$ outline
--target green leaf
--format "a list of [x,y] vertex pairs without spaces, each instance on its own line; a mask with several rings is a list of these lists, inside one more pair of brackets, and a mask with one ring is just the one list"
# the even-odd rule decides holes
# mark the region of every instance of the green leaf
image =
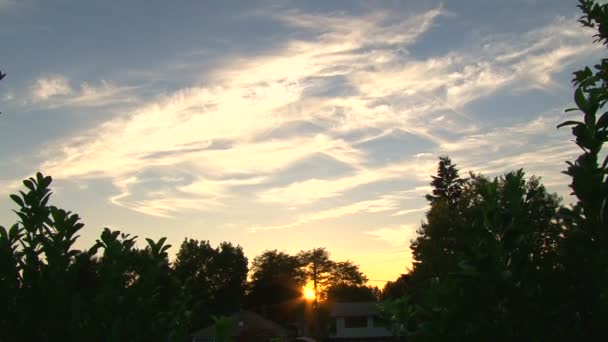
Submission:
[[588,103],[586,98],[581,87],[580,87],[576,89],[574,99],[577,106],[580,109],[584,112],[587,113],[588,107]]
[[20,197],[14,194],[11,194],[10,197],[13,201],[21,207],[23,207],[25,206],[24,203]]
[[561,124],[557,125],[557,128],[560,128],[565,126],[574,125],[582,125],[583,123],[579,121],[576,121],[571,120],[563,122]]
[[26,187],[32,191],[36,190],[35,189],[34,182],[30,179],[26,179],[28,180],[24,180],[23,183]]
[[596,124],[596,126],[598,129],[607,128],[608,126],[608,112],[606,112],[601,115]]

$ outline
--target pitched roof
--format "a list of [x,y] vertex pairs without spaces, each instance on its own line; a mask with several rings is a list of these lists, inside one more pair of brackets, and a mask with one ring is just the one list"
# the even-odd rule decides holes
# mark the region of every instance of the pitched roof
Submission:
[[336,303],[332,306],[331,313],[331,317],[365,316],[370,316],[377,315],[379,312],[376,302],[342,302],[340,303]]
[[[271,333],[276,336],[287,336],[288,334],[287,330],[278,324],[250,311],[240,311],[230,315],[231,322],[230,335],[234,337],[239,336],[245,331],[249,331],[253,330],[258,331],[266,331]],[[192,334],[192,337],[199,338],[215,336],[215,325],[210,326],[202,329]]]

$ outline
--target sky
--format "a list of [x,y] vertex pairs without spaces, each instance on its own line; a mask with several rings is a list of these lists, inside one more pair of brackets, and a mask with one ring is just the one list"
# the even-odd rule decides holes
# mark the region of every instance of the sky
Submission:
[[569,200],[564,162],[578,156],[568,129],[556,130],[557,123],[578,114],[563,112],[572,105],[571,72],[600,59],[601,47],[593,45],[592,31],[580,28],[575,0],[356,1],[280,1],[276,0],[178,1],[0,0],[0,70],[9,74],[0,84],[0,191],[0,224],[8,226],[17,221],[9,195],[24,187],[19,182],[39,171],[54,178],[52,204],[79,214],[85,226],[75,247],[90,247],[105,226],[145,238],[168,237],[173,255],[185,237],[218,243],[226,240],[242,246],[250,261],[266,249],[277,249],[291,253],[325,246],[335,260],[352,260],[373,280],[393,280],[411,266],[410,243],[425,216],[430,178],[436,171],[438,156],[449,155],[464,176],[470,171],[491,176],[522,168],[530,175],[541,176],[547,188]]

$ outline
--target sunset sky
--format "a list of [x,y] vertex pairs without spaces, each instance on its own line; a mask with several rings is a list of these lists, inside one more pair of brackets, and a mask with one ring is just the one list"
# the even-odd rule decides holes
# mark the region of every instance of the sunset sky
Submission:
[[409,244],[428,207],[423,197],[440,155],[449,155],[465,176],[470,171],[493,175],[520,168],[542,178],[549,189],[569,198],[563,162],[579,154],[566,129],[558,130],[554,127],[572,113],[563,113],[572,103],[571,72],[599,59],[599,46],[592,46],[592,32],[579,27],[575,0],[357,1],[166,1],[0,0],[0,70],[9,74],[0,85],[0,221],[5,227],[17,221],[7,194],[20,190],[20,180],[40,171],[55,178],[53,204],[78,213],[86,225],[76,247],[90,246],[105,226],[141,237],[168,237],[174,254],[183,238],[240,243],[250,260],[267,248],[292,252],[325,246],[336,260],[352,259],[372,280],[393,280],[411,264]]

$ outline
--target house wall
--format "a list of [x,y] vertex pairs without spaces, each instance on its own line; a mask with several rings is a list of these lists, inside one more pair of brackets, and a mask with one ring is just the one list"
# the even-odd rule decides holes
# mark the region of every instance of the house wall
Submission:
[[374,327],[373,322],[373,316],[367,316],[367,326],[359,328],[349,328],[345,327],[345,317],[336,317],[336,333],[335,338],[364,338],[383,337],[387,337],[392,335],[389,330],[383,327]]

